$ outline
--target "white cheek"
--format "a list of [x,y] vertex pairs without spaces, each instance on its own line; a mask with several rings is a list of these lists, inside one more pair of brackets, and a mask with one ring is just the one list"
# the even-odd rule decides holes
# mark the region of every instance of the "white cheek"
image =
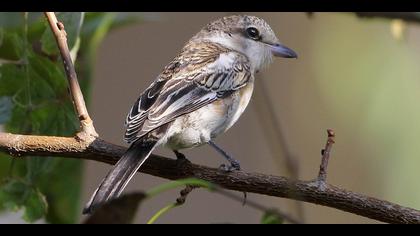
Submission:
[[247,43],[245,50],[245,52],[250,61],[251,65],[251,67],[255,70],[253,71],[257,71],[269,65],[272,60],[272,56],[270,50],[262,44],[258,42],[252,41]]
[[[217,35],[210,37],[204,39],[209,40],[213,42],[218,43],[226,47],[240,52],[246,55],[250,61],[252,72],[259,71],[259,70],[267,66],[272,60],[272,55],[268,48],[261,43],[250,39],[238,37],[225,37]],[[232,59],[228,53],[225,58],[221,58],[219,61],[229,64],[228,62]]]

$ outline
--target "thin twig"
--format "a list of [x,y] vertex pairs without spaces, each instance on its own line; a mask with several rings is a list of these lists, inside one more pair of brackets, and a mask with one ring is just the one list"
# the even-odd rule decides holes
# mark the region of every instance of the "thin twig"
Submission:
[[292,153],[287,143],[283,128],[280,123],[278,118],[275,113],[275,107],[271,100],[269,96],[269,92],[267,88],[263,79],[261,79],[260,83],[257,88],[255,95],[255,100],[257,100],[258,104],[255,108],[258,109],[258,117],[263,122],[259,122],[264,126],[264,130],[269,131],[271,138],[266,139],[271,142],[270,148],[272,148],[272,153],[276,154],[280,153],[285,162],[287,170],[292,178],[298,179],[299,175],[299,167],[296,158]]
[[[262,121],[260,123],[263,127],[268,145],[274,155],[274,159],[278,164],[281,159],[284,161],[278,165],[284,167],[292,179],[299,179],[299,164],[295,155],[291,151],[287,143],[283,128],[278,118],[275,113],[276,108],[273,103],[271,98],[269,96],[269,91],[262,77],[259,84],[256,86],[254,98],[258,106],[254,106],[257,110],[257,117]],[[294,204],[298,217],[302,221],[304,221],[304,210],[302,202],[297,201],[292,204]]]
[[176,204],[178,205],[180,205],[184,204],[189,193],[190,193],[196,188],[198,187],[196,186],[190,185],[186,185],[186,187],[182,190],[180,192],[180,198],[179,196],[176,200]]
[[324,149],[321,150],[322,159],[318,176],[318,179],[317,179],[320,183],[324,183],[326,182],[327,174],[328,160],[329,162],[330,155],[332,148],[332,146],[335,142],[334,137],[335,139],[335,134],[333,130],[332,129],[328,129],[327,132],[328,135],[326,144]]
[[196,188],[198,188],[198,186],[190,185],[188,183],[184,189],[180,191],[180,197],[177,198],[175,202],[168,205],[161,209],[152,216],[147,222],[147,224],[151,224],[155,223],[158,218],[159,218],[164,214],[165,214],[171,210],[184,204],[189,193],[190,193]]
[[[250,200],[246,200],[246,205],[250,207],[258,210],[263,212],[267,212],[269,211],[284,219],[289,222],[295,224],[302,224],[302,222],[277,209],[269,208],[266,207],[256,202]],[[192,185],[187,185],[184,189],[180,191],[180,197],[176,199],[176,204],[177,206],[182,205],[184,204],[189,193],[193,191],[194,189],[199,187]],[[237,195],[223,189],[219,187],[215,187],[210,190],[212,191],[239,202],[244,202],[243,197],[241,197]]]
[[[420,211],[393,203],[346,190],[328,184],[322,189],[312,181],[306,181],[294,180],[284,177],[239,171],[227,173],[215,168],[211,168],[186,162],[182,166],[175,160],[156,155],[152,155],[141,168],[141,172],[168,179],[174,180],[188,178],[198,178],[219,185],[224,188],[237,191],[254,193],[303,201],[334,208],[389,223],[420,223]],[[115,164],[126,150],[126,148],[97,139],[92,143],[81,142],[77,138],[22,135],[0,133],[0,151],[19,156],[31,155],[40,157],[45,156],[54,156],[93,160],[111,164]]]
[[[289,215],[277,209],[269,208],[266,207],[254,201],[248,200],[247,201],[246,205],[263,212],[270,212],[277,215],[287,221],[294,224],[302,224],[303,222],[299,221],[301,220],[296,219]],[[232,199],[238,201],[242,201],[242,197],[225,190],[221,188],[216,188],[212,190],[224,196]]]
[[83,96],[78,81],[76,72],[71,57],[67,42],[67,35],[63,23],[58,21],[54,13],[52,12],[45,12],[45,15],[49,23],[51,29],[54,35],[62,58],[65,70],[69,84],[70,91],[72,98],[73,103],[79,119],[81,128],[81,131],[78,135],[79,138],[84,139],[88,139],[92,140],[93,138],[98,136],[93,125],[93,123],[88,113]]

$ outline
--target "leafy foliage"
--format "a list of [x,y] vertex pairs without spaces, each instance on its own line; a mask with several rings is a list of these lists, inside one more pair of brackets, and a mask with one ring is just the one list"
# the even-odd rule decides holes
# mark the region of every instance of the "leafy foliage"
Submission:
[[149,190],[146,194],[148,198],[151,198],[165,191],[180,187],[187,185],[191,185],[193,186],[205,188],[211,191],[215,189],[216,187],[215,185],[207,181],[195,178],[187,178],[185,179],[181,179],[174,181],[168,182],[155,187]]
[[[5,130],[9,132],[24,134],[71,136],[77,131],[78,125],[68,92],[66,78],[55,40],[45,19],[40,13],[0,13],[0,124],[4,124]],[[24,213],[23,218],[30,222],[43,218],[52,223],[76,223],[80,214],[80,192],[82,172],[82,161],[47,157],[7,158],[0,157],[0,209],[6,209],[15,211],[23,209]],[[83,78],[82,89],[85,93],[90,81],[93,60],[86,60],[94,57],[88,53],[97,52],[89,47],[97,47],[113,24],[112,19],[104,30],[102,21],[109,15],[102,13],[58,13],[57,18],[64,23],[69,45],[73,59],[79,56],[76,66],[80,78]],[[99,29],[102,37],[97,37],[94,44],[90,44]],[[85,69],[78,70],[79,64]],[[82,45],[85,41],[87,45]]]
[[45,215],[47,211],[47,203],[45,198],[43,194],[38,190],[30,186],[24,181],[16,179],[11,179],[4,184],[0,190],[0,200],[6,209],[16,211],[23,207],[24,209],[23,219],[29,221],[33,221],[38,219]]
[[[1,80],[0,96],[11,98],[13,106],[10,119],[5,125],[7,131],[18,133],[48,135],[72,135],[76,130],[77,124],[74,118],[72,105],[67,94],[67,87],[65,75],[58,57],[52,59],[47,57],[32,46],[38,42],[35,34],[39,34],[39,30],[29,30],[30,26],[26,20],[22,27],[4,29],[2,46],[0,50],[0,57],[8,61],[16,61],[12,63],[3,63],[0,68]],[[9,165],[9,175],[2,185],[0,203],[8,209],[17,210],[24,208],[24,219],[31,222],[39,219],[47,215],[48,221],[56,223],[70,223],[76,221],[77,212],[74,206],[78,206],[80,190],[80,184],[81,162],[74,160],[64,160],[49,158],[29,157],[24,159],[15,159],[11,161],[3,161],[2,165]],[[65,216],[59,215],[57,209],[65,205],[74,208],[67,211]],[[67,184],[69,179],[79,182],[72,185]],[[49,30],[45,24],[44,33]],[[56,188],[61,185],[61,189]],[[70,167],[71,171],[67,171]]]
[[[76,45],[76,41],[78,40],[81,29],[83,22],[84,17],[84,13],[65,12],[57,15],[58,19],[64,24],[67,35],[67,42],[70,49],[72,49]],[[46,53],[52,55],[60,53],[56,44],[55,39],[51,30],[45,30],[41,38],[42,50]]]

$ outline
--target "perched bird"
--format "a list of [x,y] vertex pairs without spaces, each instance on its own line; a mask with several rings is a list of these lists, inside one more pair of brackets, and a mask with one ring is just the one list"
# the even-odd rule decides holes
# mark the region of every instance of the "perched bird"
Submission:
[[239,118],[249,103],[253,90],[255,74],[270,63],[273,55],[286,58],[297,58],[297,54],[292,50],[281,44],[269,25],[262,19],[254,16],[234,15],[219,19],[207,25],[186,43],[179,55],[174,58],[150,86],[144,91],[133,105],[126,118],[126,126],[125,141],[132,144],[104,179],[85,208],[83,213],[89,213],[102,204],[119,196],[133,176],[157,146],[164,146],[173,150],[178,158],[185,158],[178,150],[209,144],[227,159],[231,164],[220,166],[226,171],[240,170],[239,162],[232,158],[212,141],[215,137],[229,129]]

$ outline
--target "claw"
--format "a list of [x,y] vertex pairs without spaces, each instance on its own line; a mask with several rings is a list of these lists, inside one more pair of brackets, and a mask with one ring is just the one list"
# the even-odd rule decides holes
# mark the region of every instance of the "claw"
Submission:
[[184,154],[179,152],[175,150],[172,151],[175,153],[176,157],[178,160],[181,159],[187,159],[185,155]]
[[235,170],[241,170],[240,164],[239,161],[233,158],[229,155],[222,149],[216,145],[213,141],[209,141],[210,146],[211,146],[224,157],[225,157],[225,159],[229,161],[230,165],[222,164],[219,168],[224,171],[229,172],[231,172]]
[[226,172],[239,171],[241,169],[239,163],[233,162],[229,165],[225,164],[220,165],[219,169],[220,169]]
[[191,162],[187,159],[185,155],[175,150],[173,152],[175,153],[177,160],[176,159],[177,163],[177,166],[180,167],[181,167],[186,164],[190,164]]

